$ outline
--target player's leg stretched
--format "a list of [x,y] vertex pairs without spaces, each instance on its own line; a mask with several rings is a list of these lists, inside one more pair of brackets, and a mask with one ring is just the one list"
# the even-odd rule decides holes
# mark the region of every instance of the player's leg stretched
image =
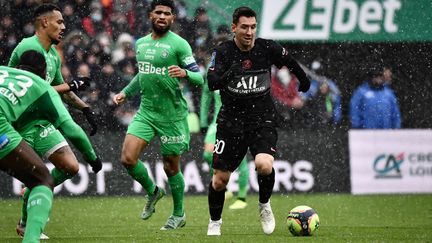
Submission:
[[147,201],[142,213],[141,218],[145,220],[149,219],[155,211],[155,207],[157,202],[166,194],[163,188],[157,187],[155,183],[151,179],[145,166],[143,162],[138,159],[139,155],[144,149],[148,143],[144,140],[130,134],[127,134],[124,141],[121,158],[121,163],[126,169],[129,175],[135,180],[139,182],[147,193],[146,197]]
[[53,198],[53,194],[52,190],[53,186],[53,180],[43,162],[35,152],[22,140],[14,150],[0,160],[0,169],[8,173],[10,173],[16,178],[24,183],[29,189],[29,197],[27,215],[28,213],[26,228],[26,232],[24,236],[23,242],[39,242],[40,236],[46,224],[51,210]]
[[245,156],[238,167],[239,178],[238,180],[239,190],[237,196],[237,198],[235,202],[229,206],[229,209],[235,210],[238,209],[243,209],[247,207],[247,204],[246,199],[248,187],[249,177],[249,170],[247,160]]
[[180,156],[178,155],[173,155],[169,156],[164,154],[163,158],[164,164],[164,170],[168,177],[168,184],[169,184],[173,199],[173,213],[168,219],[165,225],[161,227],[161,230],[169,230],[181,228],[185,226],[186,222],[186,216],[184,210],[184,194],[185,184],[183,175],[180,170],[180,164],[179,166]]
[[[51,172],[55,187],[60,184],[76,175],[79,169],[79,164],[74,154],[66,141],[59,131],[50,124],[51,128],[47,129],[44,127],[39,127],[26,133],[25,139],[40,157],[45,157],[54,164],[55,168]],[[23,237],[26,229],[27,213],[27,208],[30,191],[28,188],[23,188],[22,199],[23,202],[21,212],[21,217],[16,227],[16,231],[19,236]],[[40,239],[43,240],[49,239],[49,237],[42,232]],[[48,130],[48,136],[40,137],[40,134],[45,134]]]
[[224,171],[216,169],[215,168],[213,177],[209,185],[208,203],[209,207],[210,218],[208,228],[207,235],[212,236],[216,236],[221,235],[221,231],[222,219],[221,217],[223,209],[225,198],[225,190],[228,183],[231,172],[229,171]]
[[272,166],[273,162],[273,158],[270,154],[260,153],[255,156],[255,162],[257,170],[257,174],[259,187],[259,210],[261,223],[264,234],[270,234],[274,231],[275,225],[275,221],[273,213],[271,207],[270,202],[270,198],[272,194],[273,189],[275,180],[275,172]]

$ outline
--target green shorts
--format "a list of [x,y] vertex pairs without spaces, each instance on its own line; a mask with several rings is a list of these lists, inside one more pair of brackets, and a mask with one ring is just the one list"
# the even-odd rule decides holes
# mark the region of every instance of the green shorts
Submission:
[[173,122],[154,122],[142,117],[138,115],[135,115],[134,119],[128,127],[127,133],[133,135],[142,139],[149,143],[155,136],[159,137],[160,141],[160,149],[162,155],[180,155],[184,152],[189,150],[189,146],[190,136],[189,130],[188,123],[186,118],[182,120]]
[[35,151],[39,156],[47,158],[60,148],[69,145],[59,130],[55,128],[52,124],[48,124],[44,125],[36,125],[20,133],[25,140]]
[[215,123],[211,123],[208,128],[204,139],[204,143],[207,144],[214,144],[216,140],[216,136],[217,124]]
[[19,145],[23,138],[21,136],[12,126],[5,117],[1,114],[0,115],[0,159],[4,158],[7,155]]

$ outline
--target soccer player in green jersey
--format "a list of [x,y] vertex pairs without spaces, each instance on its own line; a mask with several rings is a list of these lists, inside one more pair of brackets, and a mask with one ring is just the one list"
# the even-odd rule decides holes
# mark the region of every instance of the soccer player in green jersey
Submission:
[[[64,21],[60,10],[57,6],[50,4],[44,4],[35,9],[34,16],[34,22],[36,33],[31,37],[23,39],[14,50],[9,61],[9,66],[15,67],[21,58],[23,53],[29,50],[35,50],[44,56],[47,65],[46,71],[45,82],[50,85],[61,94],[63,99],[68,103],[77,108],[81,109],[94,129],[93,134],[96,130],[96,123],[89,106],[71,91],[78,91],[88,86],[88,80],[84,79],[76,80],[70,83],[64,83],[61,73],[61,62],[60,57],[54,45],[58,44],[63,37],[63,33],[65,29]],[[65,127],[61,132],[54,128],[53,124],[45,119],[35,120],[18,130],[29,144],[41,157],[45,157],[56,166],[51,172],[54,182],[54,187],[71,178],[78,173],[79,167],[78,161],[64,137],[68,138],[81,153],[86,161],[91,165],[94,172],[97,173],[102,167],[102,163],[93,148],[89,139],[83,129],[71,119],[66,122]],[[29,190],[24,190],[23,201],[22,216],[16,228],[18,235],[22,236],[24,234],[27,216],[26,213],[26,204],[29,194]]]
[[54,182],[47,168],[41,159],[35,152],[23,139],[16,129],[27,125],[35,119],[45,119],[49,121],[56,127],[62,128],[68,120],[72,119],[63,105],[59,96],[56,91],[43,80],[34,74],[44,77],[46,64],[43,56],[34,51],[28,51],[23,54],[21,61],[17,66],[23,70],[2,66],[0,66],[0,169],[24,183],[29,192],[27,211],[26,232],[24,236],[23,242],[38,242],[41,234],[46,224],[52,207]]
[[[204,160],[208,163],[210,167],[211,175],[213,174],[212,166],[213,162],[213,154],[214,146],[216,139],[216,132],[217,126],[216,122],[218,113],[222,105],[219,90],[213,91],[209,91],[208,85],[204,84],[202,88],[202,93],[200,105],[200,126],[207,129],[204,140],[204,149],[203,156]],[[246,157],[244,157],[237,169],[239,176],[238,182],[239,188],[237,198],[234,203],[229,206],[229,209],[235,210],[238,209],[243,209],[247,207],[246,197],[247,195],[249,176],[249,170]],[[210,125],[208,123],[208,116],[210,105],[212,100],[214,100],[214,112],[212,121]],[[232,192],[226,190],[225,195],[225,200],[229,199],[232,195]]]
[[155,185],[149,176],[143,162],[139,160],[139,156],[151,140],[156,136],[160,139],[164,168],[173,199],[173,212],[161,230],[169,230],[183,227],[186,222],[183,199],[185,185],[183,176],[180,170],[180,155],[189,149],[190,135],[187,120],[188,111],[186,101],[182,94],[180,86],[180,79],[185,78],[191,83],[197,85],[203,85],[203,78],[192,54],[191,48],[185,39],[170,31],[170,27],[175,18],[174,11],[174,3],[170,0],[155,0],[151,3],[149,16],[152,26],[152,33],[137,40],[136,45],[136,55],[139,71],[132,81],[119,93],[114,96],[113,101],[117,104],[122,103],[127,98],[139,92],[141,96],[140,108],[128,128],[124,142],[121,157],[121,161],[133,179],[139,182],[147,192],[147,202],[141,216],[144,220],[149,219],[155,211],[155,205],[165,194],[164,189]]

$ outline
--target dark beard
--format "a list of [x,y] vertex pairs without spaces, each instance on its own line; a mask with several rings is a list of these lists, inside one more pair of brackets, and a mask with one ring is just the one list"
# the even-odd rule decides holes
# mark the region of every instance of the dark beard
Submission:
[[169,25],[164,28],[160,28],[154,23],[152,23],[152,28],[155,33],[159,35],[162,35],[168,32],[170,28],[170,25]]
[[51,39],[51,43],[55,45],[59,44],[60,41],[56,39],[52,38]]

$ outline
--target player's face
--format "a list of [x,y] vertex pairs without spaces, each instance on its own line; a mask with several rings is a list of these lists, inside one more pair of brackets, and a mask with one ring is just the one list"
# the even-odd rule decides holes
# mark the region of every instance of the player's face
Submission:
[[257,25],[255,17],[249,17],[241,16],[237,24],[232,23],[232,30],[235,34],[235,38],[236,42],[240,47],[241,48],[249,49],[253,47],[256,35],[256,29]]
[[46,32],[50,39],[53,44],[57,44],[62,40],[64,36],[65,26],[64,21],[62,15],[59,11],[53,11],[51,14],[47,15],[46,26]]
[[157,5],[154,10],[150,13],[150,19],[152,23],[152,27],[154,32],[158,34],[163,34],[167,32],[170,28],[175,18],[174,13],[173,15],[172,10],[170,7],[162,5]]

